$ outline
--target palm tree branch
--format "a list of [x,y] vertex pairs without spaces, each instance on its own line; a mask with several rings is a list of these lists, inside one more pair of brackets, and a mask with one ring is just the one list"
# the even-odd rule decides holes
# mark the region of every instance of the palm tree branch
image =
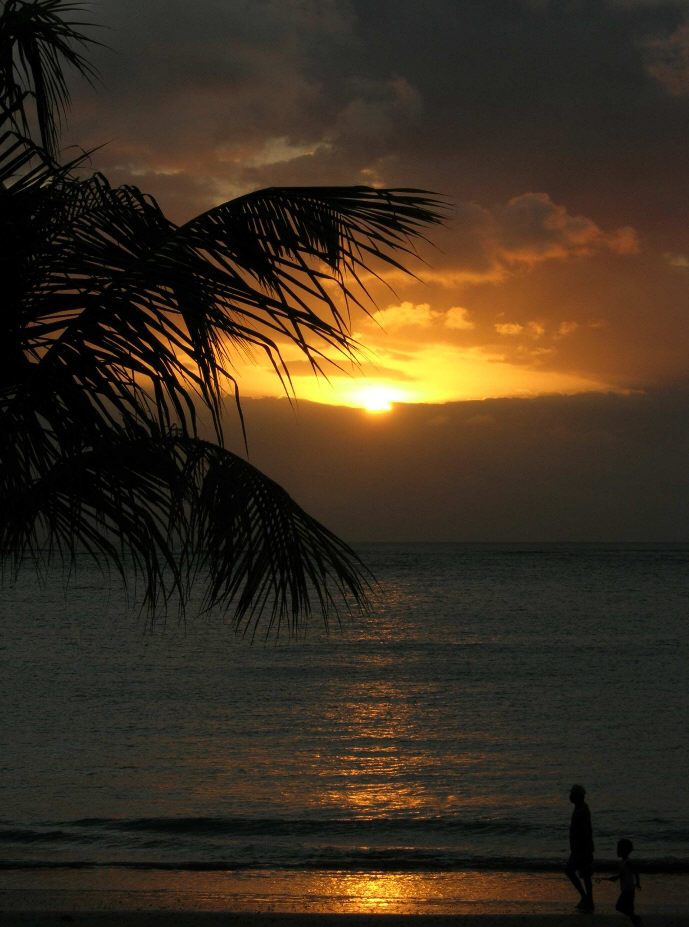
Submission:
[[29,135],[30,118],[25,105],[27,87],[34,100],[42,147],[51,157],[56,155],[60,122],[69,104],[69,92],[63,69],[65,63],[75,69],[83,78],[92,83],[97,77],[97,71],[78,49],[99,44],[80,29],[91,25],[77,20],[67,20],[63,17],[84,10],[83,4],[61,2],[61,0],[33,0],[29,3],[16,0],[6,0],[0,22],[0,98],[20,104],[13,117],[19,129]]
[[339,601],[347,608],[362,606],[367,591],[358,555],[299,508],[284,490],[238,456],[213,444],[173,432],[152,434],[141,430],[106,434],[100,442],[64,456],[58,452],[43,471],[14,486],[13,496],[3,499],[2,543],[40,557],[46,543],[71,559],[81,550],[98,560],[111,560],[126,581],[129,565],[116,539],[126,535],[134,564],[147,578],[145,601],[150,608],[176,601],[183,609],[193,591],[186,577],[204,578],[205,607],[231,610],[238,629],[254,633],[259,620],[266,620],[266,634],[286,623],[296,632],[300,620],[318,611],[325,622],[339,614]]

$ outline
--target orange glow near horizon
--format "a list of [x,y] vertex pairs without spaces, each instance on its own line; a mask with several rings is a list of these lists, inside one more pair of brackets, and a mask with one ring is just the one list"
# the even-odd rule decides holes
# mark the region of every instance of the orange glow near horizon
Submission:
[[546,353],[534,352],[530,359],[517,359],[494,345],[459,346],[444,340],[412,344],[399,341],[393,332],[386,337],[364,332],[368,346],[366,359],[359,364],[342,362],[337,366],[324,354],[323,375],[317,375],[293,345],[284,348],[284,359],[289,372],[289,380],[281,382],[270,365],[263,363],[239,363],[233,369],[243,395],[248,398],[277,398],[290,394],[297,399],[327,405],[344,406],[379,415],[391,412],[395,404],[440,404],[449,402],[512,398],[532,398],[545,395],[571,395],[584,392],[617,391],[615,383],[579,374],[574,371],[549,368],[545,363]]
[[[339,373],[329,376],[327,380],[298,372],[292,375],[291,382],[296,398],[327,405],[346,406],[382,416],[394,410],[394,404],[438,403],[505,398],[532,398],[540,395],[571,394],[615,389],[613,384],[568,373],[531,368],[510,363],[501,357],[476,349],[460,351],[447,347],[434,346],[420,349],[412,356],[402,359],[384,359],[385,374],[381,376]],[[285,396],[285,391],[271,369],[246,365],[238,371],[240,384],[246,397],[264,398]]]

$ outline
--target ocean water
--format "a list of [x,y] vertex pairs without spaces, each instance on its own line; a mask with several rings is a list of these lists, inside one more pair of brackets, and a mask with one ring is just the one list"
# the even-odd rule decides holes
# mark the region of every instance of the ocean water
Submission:
[[378,579],[372,615],[324,633],[315,618],[301,640],[251,641],[236,636],[219,615],[149,627],[112,583],[83,563],[64,592],[57,575],[40,587],[29,572],[1,591],[0,690],[4,717],[0,737],[0,858],[5,869],[80,867],[144,871],[271,873],[398,874],[559,872],[568,852],[569,786],[581,781],[588,791],[600,867],[613,864],[617,838],[630,836],[642,867],[655,872],[689,872],[689,546],[373,544],[358,548]]

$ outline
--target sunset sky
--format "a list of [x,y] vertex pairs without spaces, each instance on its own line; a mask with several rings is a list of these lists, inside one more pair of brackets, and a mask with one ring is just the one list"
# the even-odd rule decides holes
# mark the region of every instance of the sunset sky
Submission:
[[250,459],[284,485],[309,511],[348,540],[687,540],[689,536],[689,221],[689,0],[328,0],[95,0],[87,18],[104,26],[94,34],[106,45],[92,56],[102,75],[101,87],[74,86],[72,113],[63,143],[101,147],[91,160],[114,183],[132,182],[153,195],[177,222],[248,190],[272,185],[347,184],[421,188],[439,193],[451,204],[447,223],[411,266],[420,279],[393,276],[374,290],[377,312],[354,319],[354,333],[367,350],[357,373],[333,371],[329,381],[316,382],[296,357],[292,370],[299,402],[295,410],[280,395],[280,385],[265,367],[238,368],[246,406]]

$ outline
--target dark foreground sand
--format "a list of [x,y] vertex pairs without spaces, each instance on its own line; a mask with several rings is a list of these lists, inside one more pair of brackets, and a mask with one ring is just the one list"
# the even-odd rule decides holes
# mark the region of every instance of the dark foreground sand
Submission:
[[[57,912],[27,912],[0,913],[0,924],[7,927],[113,927],[301,927],[410,927],[449,927],[458,923],[463,927],[625,927],[631,922],[617,915],[461,915],[319,914],[303,914],[192,912],[81,912],[72,916]],[[656,915],[644,917],[643,927],[689,927],[689,915]]]
[[[0,927],[193,927],[412,927],[449,927],[455,923],[467,927],[632,927],[631,922],[613,910],[618,888],[609,882],[594,886],[596,913],[579,915],[574,909],[576,896],[563,874],[554,873],[337,873],[129,871],[122,869],[0,869]],[[637,905],[644,927],[689,927],[689,875],[643,875]]]

